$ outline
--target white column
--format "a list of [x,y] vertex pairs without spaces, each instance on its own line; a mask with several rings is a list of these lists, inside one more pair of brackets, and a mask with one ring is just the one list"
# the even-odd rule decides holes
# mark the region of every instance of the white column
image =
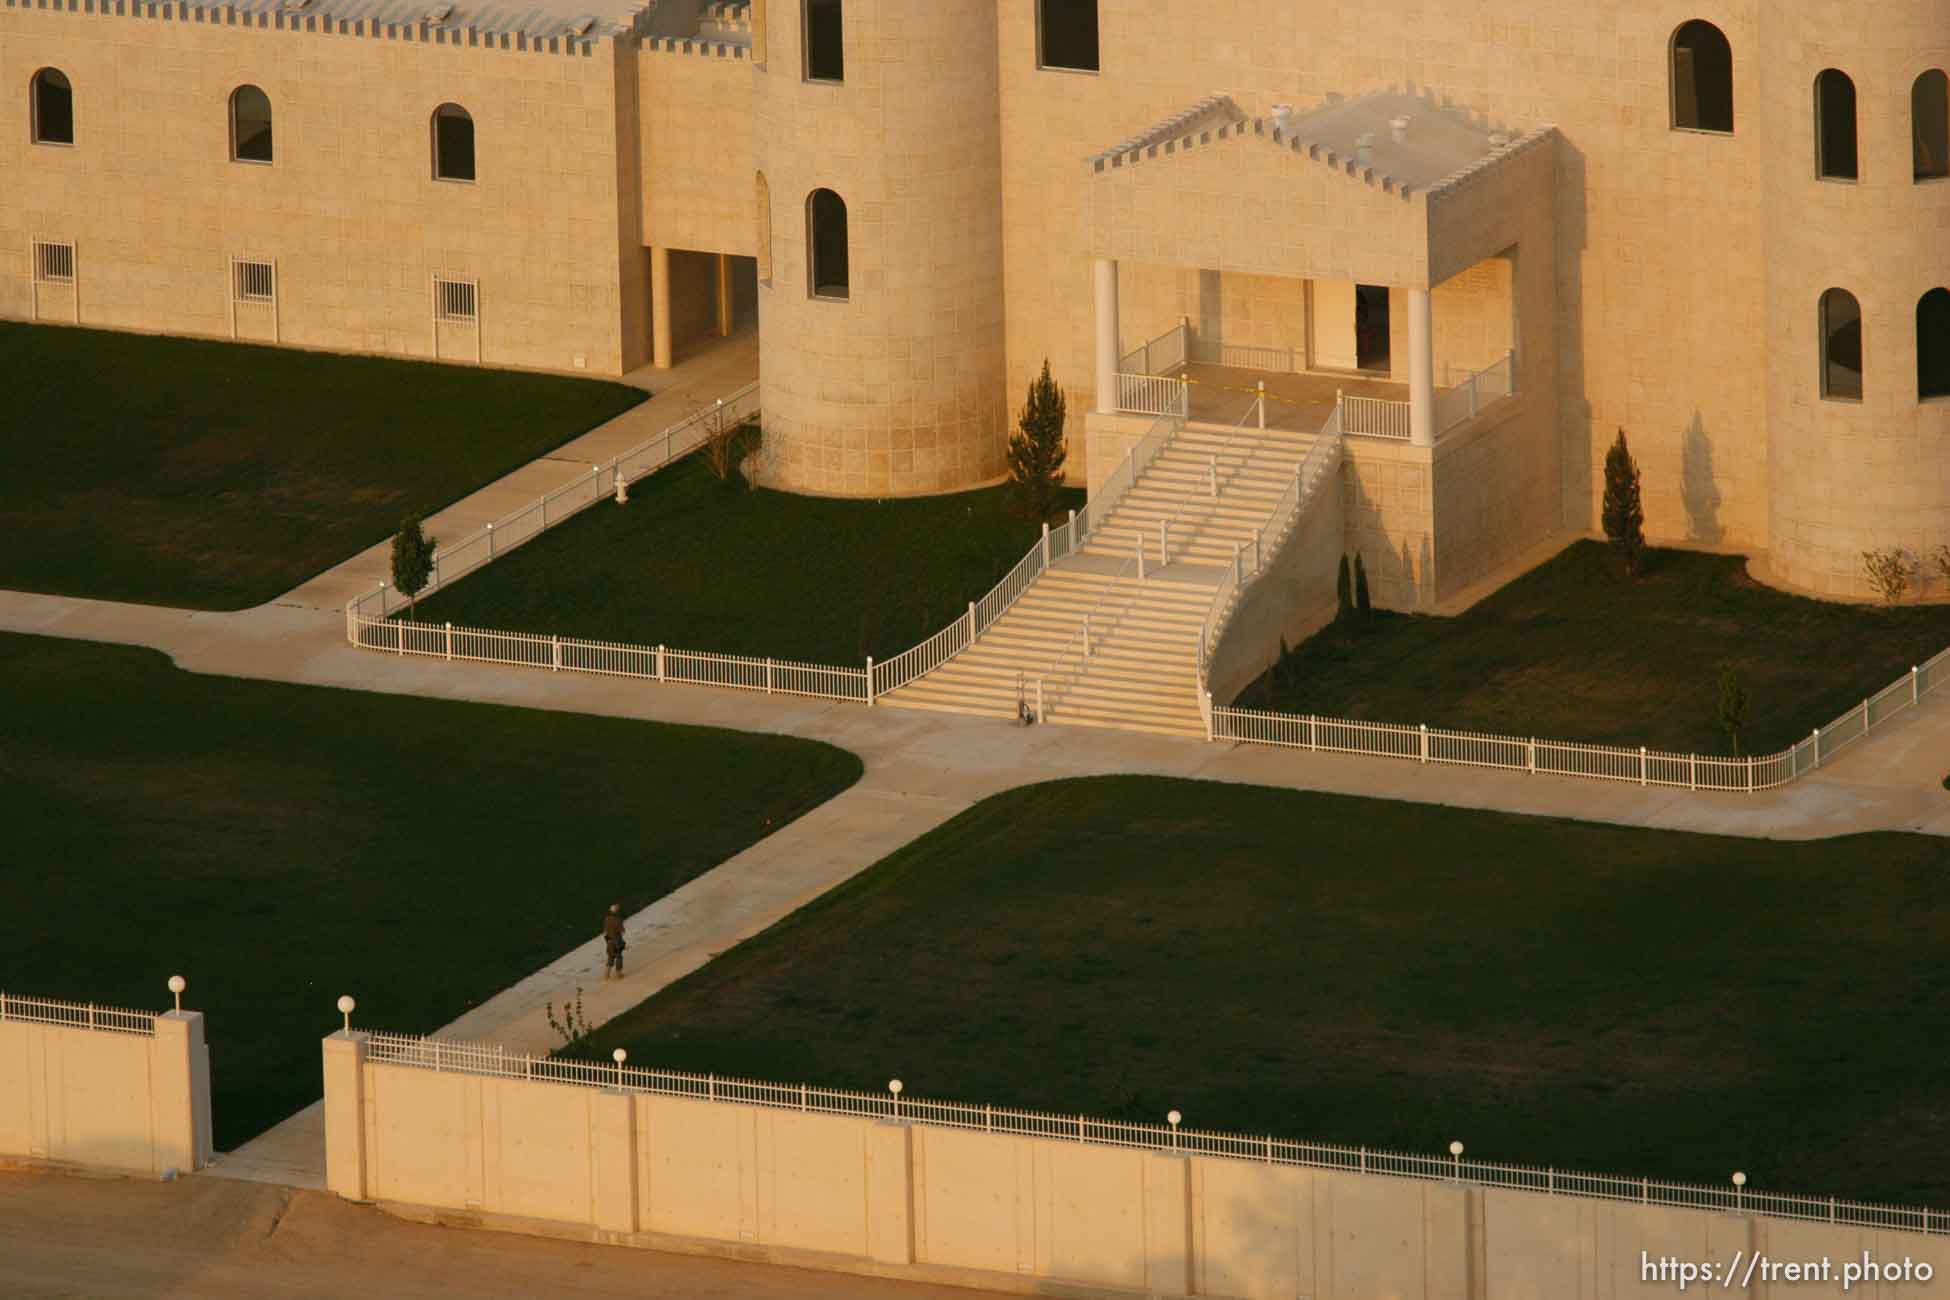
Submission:
[[1119,328],[1118,265],[1115,259],[1097,258],[1094,262],[1094,289],[1096,336],[1096,408],[1099,413],[1115,414],[1118,409],[1117,379],[1119,360]]
[[651,269],[652,321],[652,366],[659,369],[671,369],[673,357],[671,334],[670,291],[670,249],[663,247],[652,247],[650,257]]
[[1409,326],[1409,366],[1411,443],[1416,446],[1432,446],[1434,439],[1434,399],[1431,296],[1429,290],[1408,289]]

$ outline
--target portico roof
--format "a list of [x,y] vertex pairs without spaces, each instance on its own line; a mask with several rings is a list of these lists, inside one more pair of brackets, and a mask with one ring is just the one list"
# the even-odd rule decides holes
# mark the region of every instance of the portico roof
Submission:
[[1249,114],[1227,94],[1213,94],[1088,158],[1093,252],[1103,255],[1248,271],[1426,287],[1518,242],[1516,214],[1485,212],[1485,205],[1541,205],[1548,221],[1555,158],[1544,146],[1556,133],[1548,124],[1523,131],[1493,123],[1425,94],[1393,88],[1351,98],[1333,96],[1304,114],[1279,105],[1260,117]]

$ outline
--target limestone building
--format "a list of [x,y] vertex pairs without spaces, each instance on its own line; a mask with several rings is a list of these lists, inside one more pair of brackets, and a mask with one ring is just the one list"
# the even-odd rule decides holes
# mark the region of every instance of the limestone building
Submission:
[[1771,580],[1820,592],[1861,593],[1862,549],[1897,544],[1922,557],[1950,538],[1950,0],[1896,0],[1866,9],[1829,0],[1374,0],[1355,8],[1298,0],[665,0],[626,13],[589,11],[581,0],[0,0],[0,267],[0,316],[612,375],[672,359],[693,336],[757,319],[770,477],[784,488],[842,494],[934,493],[995,480],[1014,404],[1045,357],[1072,396],[1072,470],[1095,483],[1162,412],[1230,423],[1266,388],[1268,425],[1309,435],[1331,418],[1347,437],[1347,528],[1388,604],[1423,607],[1498,574],[1538,539],[1597,527],[1604,447],[1624,428],[1645,472],[1648,529],[1655,537],[1754,550]]

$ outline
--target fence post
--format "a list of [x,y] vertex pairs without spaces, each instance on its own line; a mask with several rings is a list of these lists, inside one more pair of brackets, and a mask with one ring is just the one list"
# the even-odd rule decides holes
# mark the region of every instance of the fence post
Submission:
[[1038,677],[1036,687],[1036,718],[1038,722],[1046,721],[1045,711],[1043,679]]
[[1812,732],[1813,760],[1813,767],[1818,770],[1821,764],[1820,735],[1820,730],[1817,726]]
[[1260,534],[1256,532],[1253,537],[1253,548],[1254,562],[1253,571],[1256,575],[1261,569],[1263,562],[1261,540]]
[[1754,789],[1754,760],[1750,758],[1746,760],[1746,789],[1750,794]]
[[561,666],[560,641],[560,636],[553,636],[551,640],[552,646],[552,671],[559,671]]
[[492,559],[494,555],[494,525],[490,523],[486,525],[487,545],[489,558]]
[[1262,432],[1266,427],[1265,384],[1263,380],[1257,382],[1257,423],[1258,427]]
[[1178,409],[1175,413],[1181,417],[1189,417],[1189,380],[1181,379],[1178,385]]
[[1145,579],[1145,568],[1143,535],[1140,529],[1136,534],[1136,554],[1137,576],[1140,581]]
[[968,620],[969,624],[968,641],[970,645],[974,644],[977,634],[976,602],[970,601],[968,607]]
[[665,648],[664,644],[659,644],[655,651],[655,660],[656,680],[661,683],[666,680],[665,667]]
[[1471,417],[1475,416],[1478,411],[1477,374],[1472,372],[1467,382],[1468,394],[1468,412]]
[[541,529],[544,530],[548,527],[547,506],[548,497],[545,493],[540,499],[539,503],[541,519]]
[[1210,458],[1209,475],[1209,494],[1211,498],[1216,500],[1219,494],[1217,457],[1214,453]]
[[1169,563],[1168,546],[1168,533],[1169,521],[1161,519],[1159,525],[1160,547],[1159,567],[1163,567]]
[[1429,758],[1428,743],[1428,729],[1426,724],[1419,724],[1419,756],[1421,762],[1427,763]]
[[769,655],[766,659],[766,693],[770,696],[774,691],[774,661]]
[[1317,715],[1309,714],[1308,719],[1308,745],[1310,752],[1317,752],[1318,746],[1318,739],[1317,732],[1318,720]]
[[1647,747],[1640,746],[1640,783],[1642,787],[1648,785],[1648,774],[1647,770],[1648,764]]
[[1242,547],[1241,543],[1235,543],[1232,566],[1233,572],[1232,576],[1235,589],[1240,585],[1242,578]]
[[1041,541],[1043,564],[1046,569],[1050,563],[1050,530],[1046,520],[1042,523],[1041,536]]
[[1084,617],[1082,630],[1083,640],[1083,651],[1084,657],[1088,658],[1092,656],[1091,615],[1087,612]]
[[1068,514],[1069,542],[1070,551],[1074,554],[1079,544],[1076,527],[1077,513],[1075,509],[1069,509]]
[[1529,774],[1536,774],[1536,742],[1534,736],[1527,741],[1527,770]]
[[866,659],[866,701],[869,707],[873,707],[875,700],[874,669],[874,659],[870,654]]
[[1870,716],[1869,701],[1866,697],[1862,705],[1862,734],[1865,735],[1870,728]]
[[453,657],[453,625],[450,620],[445,624],[446,636],[446,660],[451,662]]
[[1697,790],[1697,754],[1689,754],[1689,790]]
[[1918,703],[1920,699],[1920,686],[1919,682],[1920,668],[1913,665],[1911,678],[1912,682],[1912,704]]

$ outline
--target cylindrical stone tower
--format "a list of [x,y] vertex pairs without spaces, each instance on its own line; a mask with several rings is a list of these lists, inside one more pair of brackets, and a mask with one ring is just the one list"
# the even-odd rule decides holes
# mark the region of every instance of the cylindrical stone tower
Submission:
[[[754,149],[770,211],[770,278],[759,285],[764,446],[758,458],[767,485],[817,494],[884,496],[945,492],[993,481],[1004,473],[1005,419],[1000,139],[996,0],[768,0],[764,65],[755,72]],[[844,205],[845,243],[836,242],[836,201]]]
[[[1765,134],[1765,200],[1771,573],[1779,582],[1825,594],[1869,595],[1862,552],[1892,546],[1908,550],[1934,578],[1930,552],[1950,539],[1950,400],[1919,398],[1917,311],[1924,293],[1950,281],[1950,180],[1916,179],[1912,93],[1919,75],[1950,66],[1950,0],[1891,0],[1867,10],[1826,0],[1797,0],[1761,8],[1759,68],[1735,71],[1737,94],[1762,96],[1741,120]],[[1856,178],[1823,178],[1817,152],[1817,78],[1832,68],[1852,81],[1856,115]],[[1831,289],[1845,290],[1859,305],[1860,398],[1845,370],[1824,394],[1822,298]],[[1829,170],[1848,170],[1846,149],[1829,157]],[[1824,89],[1844,98],[1847,87],[1831,78]],[[1854,347],[1843,324],[1838,352]],[[1850,307],[1837,298],[1836,317],[1845,322]],[[1935,576],[1929,594],[1943,594],[1942,578]],[[1840,114],[1825,115],[1832,131]]]

